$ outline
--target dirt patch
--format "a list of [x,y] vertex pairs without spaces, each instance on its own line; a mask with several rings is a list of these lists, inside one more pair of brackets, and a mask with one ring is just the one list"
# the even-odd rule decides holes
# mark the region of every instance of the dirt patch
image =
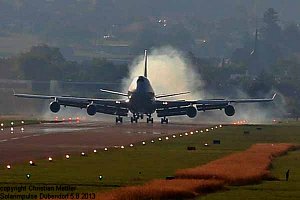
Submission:
[[206,193],[211,192],[222,189],[224,184],[223,181],[217,180],[194,180],[177,179],[173,180],[154,180],[141,186],[133,186],[121,188],[112,192],[105,193],[97,196],[97,199],[106,200],[116,200],[140,199],[138,200],[147,199],[179,199],[192,198],[202,193]]
[[189,178],[194,179],[211,179],[211,178],[224,180],[226,182],[233,185],[242,185],[261,182],[261,180],[272,179],[269,169],[272,161],[274,158],[283,154],[290,150],[294,149],[296,145],[282,143],[278,144],[256,144],[252,146],[247,150],[243,152],[237,153],[232,154],[223,158],[213,161],[205,165],[200,166],[193,168],[177,170],[176,177],[185,179]]

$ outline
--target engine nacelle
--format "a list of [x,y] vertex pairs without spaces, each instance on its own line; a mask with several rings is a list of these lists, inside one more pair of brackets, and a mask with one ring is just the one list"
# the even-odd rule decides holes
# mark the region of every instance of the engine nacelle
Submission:
[[233,116],[235,114],[235,110],[233,106],[231,105],[229,105],[225,107],[225,114],[228,116]]
[[88,115],[91,115],[92,116],[96,114],[97,110],[96,106],[92,104],[89,104],[87,107],[87,111]]
[[50,107],[49,105],[51,111],[55,113],[59,112],[60,108],[60,104],[56,101],[54,101],[50,103]]
[[186,115],[191,118],[195,118],[197,114],[197,111],[195,107],[191,106],[187,108],[186,109]]

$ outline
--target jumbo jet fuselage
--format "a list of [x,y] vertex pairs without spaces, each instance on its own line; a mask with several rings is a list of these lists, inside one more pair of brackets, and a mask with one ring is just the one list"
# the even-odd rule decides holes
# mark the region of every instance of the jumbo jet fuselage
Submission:
[[137,76],[132,82],[128,90],[129,106],[129,108],[130,112],[139,115],[143,115],[144,114],[149,115],[155,112],[155,94],[150,82],[148,78],[144,76]]

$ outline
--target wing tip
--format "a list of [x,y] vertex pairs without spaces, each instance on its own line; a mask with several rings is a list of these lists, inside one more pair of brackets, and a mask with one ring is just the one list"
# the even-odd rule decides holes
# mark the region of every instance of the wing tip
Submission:
[[16,94],[15,90],[12,88],[13,93],[14,97]]
[[274,93],[274,96],[273,94],[272,100],[274,100],[277,94],[278,93]]

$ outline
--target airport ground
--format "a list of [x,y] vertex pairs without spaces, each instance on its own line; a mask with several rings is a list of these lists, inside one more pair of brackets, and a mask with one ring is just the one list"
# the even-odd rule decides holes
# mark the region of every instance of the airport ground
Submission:
[[[0,134],[1,181],[0,186],[11,186],[27,184],[33,184],[37,186],[63,184],[75,185],[78,192],[92,192],[107,191],[121,186],[141,184],[150,180],[174,175],[175,170],[200,165],[232,153],[244,150],[256,143],[274,143],[283,142],[300,144],[300,123],[294,122],[285,122],[269,125],[226,125],[221,128],[214,125],[182,124],[178,123],[166,125],[155,124],[151,125],[145,123],[116,125],[112,123],[102,122],[84,122],[80,123],[72,122],[50,123],[24,126],[24,132],[20,131],[22,126],[15,127],[13,134],[8,127]],[[273,161],[272,173],[281,180],[283,180],[286,170],[290,169],[291,173],[289,181],[264,181],[260,184],[245,186],[228,186],[226,190],[204,196],[198,199],[298,199],[300,195],[300,168],[299,151],[294,151]],[[188,146],[196,147],[196,151],[187,151]],[[212,140],[220,140],[220,144],[213,144]],[[34,160],[35,166],[29,165],[29,160]],[[49,156],[53,158],[52,162],[48,161]],[[66,153],[71,157],[66,160]],[[6,168],[9,163],[12,169]],[[81,156],[81,152],[85,152],[85,156]],[[108,148],[107,152],[103,148]],[[209,131],[205,132],[207,127]],[[95,148],[97,152],[93,153]],[[145,145],[141,142],[145,141]]]

